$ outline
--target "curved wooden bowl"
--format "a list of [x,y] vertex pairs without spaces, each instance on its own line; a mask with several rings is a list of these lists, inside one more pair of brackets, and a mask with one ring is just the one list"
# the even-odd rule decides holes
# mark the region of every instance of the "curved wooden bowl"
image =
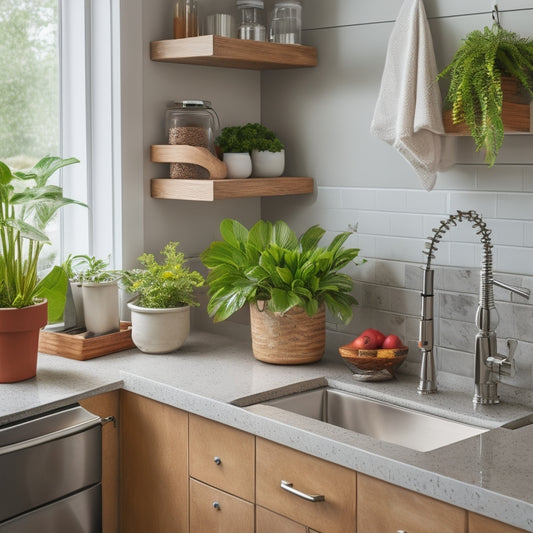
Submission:
[[387,349],[365,350],[351,348],[347,345],[339,347],[339,354],[347,361],[359,369],[367,371],[377,371],[386,370],[393,375],[398,367],[403,363],[407,356],[408,351],[408,347],[404,347],[393,349]]

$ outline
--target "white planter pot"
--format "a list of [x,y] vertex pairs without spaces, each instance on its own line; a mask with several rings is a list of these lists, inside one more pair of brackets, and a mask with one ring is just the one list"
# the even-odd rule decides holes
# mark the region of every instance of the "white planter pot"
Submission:
[[82,328],[86,327],[85,323],[85,319],[83,305],[83,300],[82,287],[81,283],[72,281],[71,280],[70,285],[74,307],[76,315],[76,326]]
[[119,304],[118,289],[118,281],[97,283],[91,282],[83,282],[82,286],[83,308],[85,320],[86,330],[96,336],[118,331],[120,330]]
[[285,150],[278,152],[274,152],[253,150],[251,155],[252,163],[252,177],[277,177],[283,174],[285,166]]
[[167,353],[177,350],[185,342],[190,330],[190,306],[164,309],[153,309],[141,307],[131,303],[127,303],[131,313],[132,331],[132,340],[138,349],[146,353]]
[[238,179],[247,178],[252,174],[252,161],[249,153],[223,153],[223,159],[226,164],[228,172],[227,175],[228,178]]

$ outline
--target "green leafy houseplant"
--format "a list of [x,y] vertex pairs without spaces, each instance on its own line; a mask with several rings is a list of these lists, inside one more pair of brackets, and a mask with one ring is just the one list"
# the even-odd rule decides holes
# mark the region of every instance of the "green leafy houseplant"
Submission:
[[451,62],[439,75],[439,79],[450,76],[450,85],[446,100],[452,107],[452,119],[454,124],[465,122],[475,142],[477,150],[486,149],[486,163],[492,166],[503,143],[504,129],[502,118],[502,109],[503,95],[501,81],[501,76],[511,76],[516,78],[533,98],[532,80],[533,66],[533,41],[519,37],[516,33],[508,32],[496,24],[491,28],[485,27],[483,31],[476,30],[467,35],[462,45],[457,51]]
[[67,274],[69,280],[80,283],[85,282],[99,283],[117,280],[120,273],[108,269],[109,262],[89,255],[81,254],[80,255],[68,256],[62,266]]
[[48,225],[60,208],[69,204],[86,205],[77,201],[64,197],[60,186],[47,184],[50,177],[61,168],[79,161],[74,158],[64,159],[57,157],[44,157],[32,169],[13,173],[5,163],[0,162],[0,308],[21,308],[33,305],[38,298],[48,299],[48,309],[49,323],[61,320],[67,289],[67,278],[63,269],[56,266],[43,278],[39,280],[38,269],[38,260],[44,245],[50,242],[45,232]]
[[133,269],[122,272],[121,281],[127,292],[138,295],[136,305],[153,309],[163,309],[186,306],[195,306],[199,305],[194,296],[194,289],[203,285],[204,280],[200,273],[191,270],[183,266],[185,262],[184,254],[177,250],[179,243],[170,241],[161,252],[164,259],[163,263],[158,263],[153,254],[143,254],[138,259],[144,267],[143,269]]
[[270,311],[284,313],[297,306],[303,308],[309,317],[317,314],[321,303],[325,303],[331,313],[347,324],[352,318],[352,306],[358,302],[350,293],[353,287],[353,281],[348,275],[338,271],[358,256],[359,249],[341,247],[352,232],[339,233],[327,248],[319,247],[319,242],[326,231],[318,226],[312,226],[298,238],[284,221],[273,223],[260,220],[249,230],[234,219],[224,219],[219,227],[223,241],[215,241],[200,255],[204,265],[210,269],[207,279],[209,294],[208,312],[216,322],[226,319],[246,304],[267,300]]

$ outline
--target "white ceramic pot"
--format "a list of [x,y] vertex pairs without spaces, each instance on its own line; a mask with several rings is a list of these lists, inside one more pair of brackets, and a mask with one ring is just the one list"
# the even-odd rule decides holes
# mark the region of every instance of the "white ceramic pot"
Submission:
[[181,347],[189,334],[190,328],[190,306],[164,309],[153,309],[140,307],[132,303],[127,303],[131,313],[132,331],[132,340],[138,349],[146,353],[166,353],[174,351]]
[[85,320],[85,324],[87,331],[97,336],[102,335],[120,330],[119,301],[118,281],[112,281],[110,282],[83,282],[82,286],[83,308]]
[[252,163],[252,177],[277,177],[283,174],[285,166],[285,150],[278,152],[263,151],[253,150],[251,155]]
[[223,153],[223,159],[227,167],[227,177],[230,178],[237,179],[248,178],[252,173],[252,161],[249,153]]

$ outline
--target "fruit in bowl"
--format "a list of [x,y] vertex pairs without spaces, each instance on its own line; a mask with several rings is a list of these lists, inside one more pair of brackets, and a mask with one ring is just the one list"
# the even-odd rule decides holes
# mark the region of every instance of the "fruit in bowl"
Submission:
[[399,336],[393,334],[385,335],[380,331],[372,328],[364,331],[355,339],[346,345],[339,347],[339,352],[345,361],[363,371],[379,371],[386,370],[393,375],[395,371],[406,358],[408,352],[408,348]]

